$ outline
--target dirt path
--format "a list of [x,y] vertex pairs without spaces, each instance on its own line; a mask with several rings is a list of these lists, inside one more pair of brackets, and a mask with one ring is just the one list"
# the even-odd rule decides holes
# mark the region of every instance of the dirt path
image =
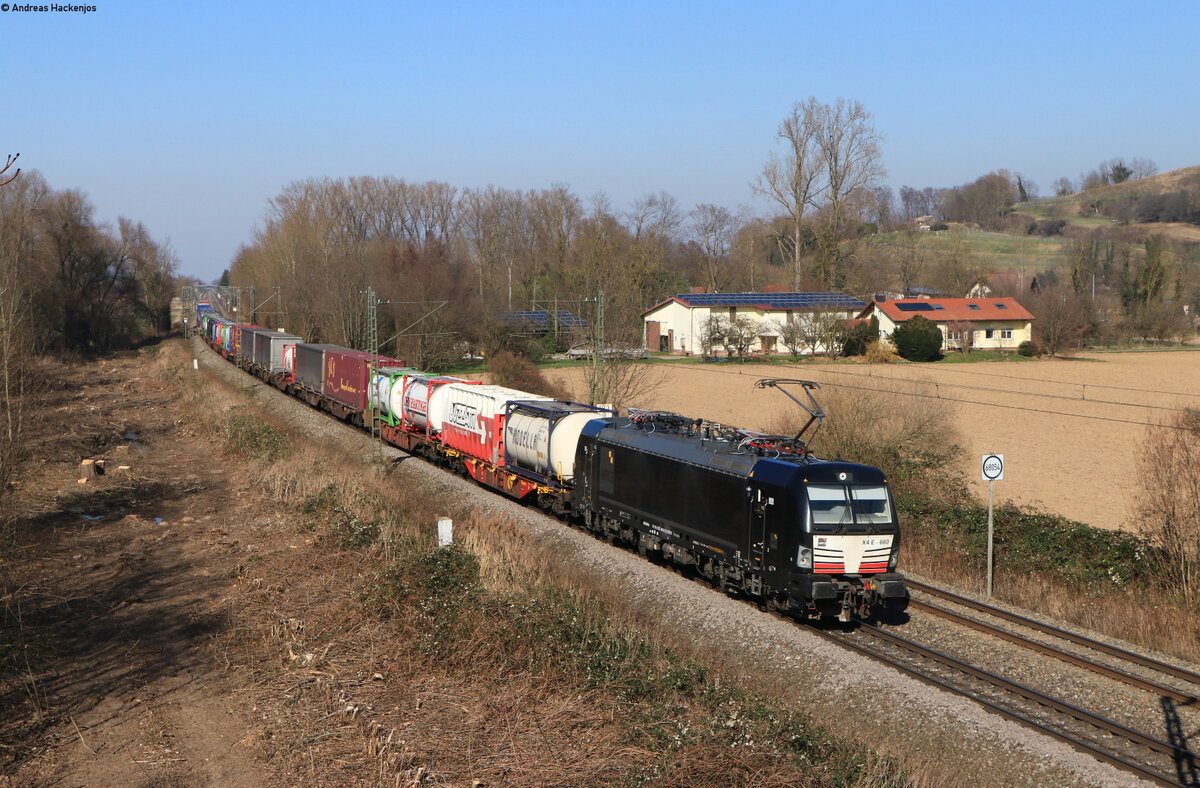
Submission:
[[[145,359],[132,357],[69,369],[72,380],[51,393],[49,422],[37,430],[35,454],[40,461],[21,482],[38,514],[17,534],[21,547],[3,569],[7,580],[22,578],[12,598],[20,639],[33,667],[23,687],[6,687],[4,706],[19,715],[27,730],[41,730],[48,747],[22,753],[30,758],[8,784],[184,786],[191,785],[253,786],[266,783],[249,750],[238,743],[248,732],[245,709],[239,708],[219,655],[210,646],[213,636],[229,627],[227,590],[238,567],[237,543],[227,535],[231,523],[245,523],[248,506],[227,494],[219,463],[206,461],[205,443],[183,429],[164,384],[145,374]],[[109,472],[82,485],[76,480],[80,456],[107,456]]]

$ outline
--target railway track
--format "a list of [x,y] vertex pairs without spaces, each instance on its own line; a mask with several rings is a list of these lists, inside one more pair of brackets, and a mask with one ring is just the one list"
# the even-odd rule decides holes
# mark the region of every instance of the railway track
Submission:
[[1067,742],[1075,747],[1157,784],[1172,786],[1192,786],[1200,757],[1183,747],[1154,737],[993,673],[861,621],[849,630],[830,630],[813,627],[812,631],[843,646],[895,667],[922,680],[971,699],[1002,715]]
[[[910,579],[905,580],[910,589],[964,608],[1015,624],[1085,648],[1109,658],[1104,660],[1059,647],[981,619],[915,598],[910,601],[910,608],[923,611],[1085,669],[1185,705],[1200,705],[1200,674],[1050,625]],[[1161,677],[1172,677],[1178,684],[1166,684]],[[1159,677],[1147,676],[1147,672],[1159,673]],[[1180,681],[1194,686],[1177,686]],[[1114,665],[1113,661],[1124,662],[1123,666]]]

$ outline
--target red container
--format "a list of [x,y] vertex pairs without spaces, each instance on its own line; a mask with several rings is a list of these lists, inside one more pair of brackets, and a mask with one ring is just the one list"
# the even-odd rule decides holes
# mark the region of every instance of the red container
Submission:
[[439,416],[442,442],[468,455],[489,461],[497,466],[505,465],[504,436],[504,425],[507,403],[514,401],[549,401],[550,398],[503,387],[486,385],[468,385],[461,383],[452,383],[439,388],[432,397],[430,426],[438,426]]
[[368,404],[368,390],[371,380],[371,366],[376,362],[381,366],[397,366],[402,364],[398,360],[365,352],[346,349],[326,348],[324,354],[324,369],[323,392],[325,396],[335,400],[355,411],[366,411]]

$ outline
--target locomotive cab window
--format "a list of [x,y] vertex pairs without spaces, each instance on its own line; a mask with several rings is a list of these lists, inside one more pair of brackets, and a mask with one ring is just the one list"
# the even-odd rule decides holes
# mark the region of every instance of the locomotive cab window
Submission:
[[852,486],[850,490],[855,520],[860,524],[890,524],[892,520],[890,501],[886,487],[880,486]]
[[813,532],[832,533],[840,531],[865,531],[867,526],[892,526],[894,522],[890,497],[885,485],[808,485],[806,489],[808,500],[807,520]]
[[819,526],[824,525],[838,525],[853,522],[845,486],[839,485],[809,485],[807,489],[812,523]]

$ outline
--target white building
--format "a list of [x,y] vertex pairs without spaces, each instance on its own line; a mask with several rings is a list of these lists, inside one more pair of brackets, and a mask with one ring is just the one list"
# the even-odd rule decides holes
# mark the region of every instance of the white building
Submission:
[[867,306],[865,302],[841,293],[831,292],[801,293],[693,293],[676,295],[643,312],[646,350],[698,355],[702,353],[701,340],[705,325],[712,315],[732,321],[742,317],[749,318],[758,328],[758,339],[749,347],[752,352],[776,353],[787,352],[779,340],[781,327],[788,322],[834,319],[850,320]]
[[969,339],[971,348],[1014,350],[1024,341],[1032,341],[1032,322],[1035,317],[1011,297],[990,298],[940,298],[900,299],[871,303],[856,316],[861,319],[878,318],[880,337],[891,335],[899,324],[919,315],[937,324],[943,335],[943,348],[960,348],[964,339]]

